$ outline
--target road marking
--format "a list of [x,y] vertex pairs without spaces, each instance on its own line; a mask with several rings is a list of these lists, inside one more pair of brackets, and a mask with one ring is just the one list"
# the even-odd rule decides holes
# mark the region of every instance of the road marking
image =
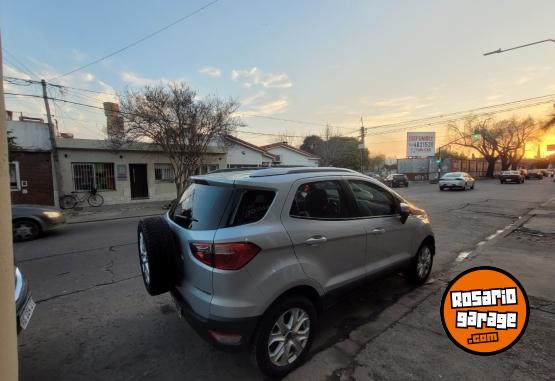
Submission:
[[457,256],[456,261],[457,262],[461,262],[468,257],[471,253],[471,251],[464,251],[466,252],[462,252]]

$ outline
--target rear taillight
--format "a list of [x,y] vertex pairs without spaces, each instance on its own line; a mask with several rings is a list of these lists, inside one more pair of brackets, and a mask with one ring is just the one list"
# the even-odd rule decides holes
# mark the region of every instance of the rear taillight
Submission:
[[193,256],[201,262],[212,267],[213,267],[213,260],[212,245],[207,243],[190,243],[191,252]]
[[237,270],[245,266],[255,256],[262,250],[255,244],[248,242],[242,242],[240,243],[218,243],[213,245],[205,243],[191,243],[190,245],[193,256],[206,265],[223,270]]

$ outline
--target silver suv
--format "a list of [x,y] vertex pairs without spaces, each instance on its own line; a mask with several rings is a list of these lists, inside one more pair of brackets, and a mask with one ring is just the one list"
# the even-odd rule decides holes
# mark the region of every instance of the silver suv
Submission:
[[316,333],[317,317],[330,303],[330,299],[359,281],[400,270],[408,280],[417,284],[424,284],[431,271],[435,245],[433,233],[426,213],[405,200],[399,195],[376,180],[350,170],[337,168],[269,168],[265,169],[220,170],[206,175],[192,177],[190,183],[165,217],[149,218],[140,221],[138,229],[139,255],[145,287],[152,296],[170,291],[180,312],[202,336],[219,346],[251,349],[261,371],[270,376],[282,376],[298,366],[306,357]]

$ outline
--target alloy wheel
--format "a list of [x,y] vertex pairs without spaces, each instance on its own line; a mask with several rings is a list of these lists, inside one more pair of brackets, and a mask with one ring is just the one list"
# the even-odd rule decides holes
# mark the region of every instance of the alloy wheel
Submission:
[[149,285],[150,283],[150,271],[149,267],[147,251],[144,239],[143,233],[139,233],[139,249],[140,263],[143,277],[146,284]]
[[418,257],[417,264],[417,274],[420,279],[424,279],[428,274],[431,269],[432,257],[431,249],[427,246],[423,246]]
[[305,310],[295,307],[284,312],[277,320],[272,328],[268,342],[268,352],[270,360],[275,366],[286,366],[294,362],[302,353],[308,342],[310,331],[310,319],[308,314]]

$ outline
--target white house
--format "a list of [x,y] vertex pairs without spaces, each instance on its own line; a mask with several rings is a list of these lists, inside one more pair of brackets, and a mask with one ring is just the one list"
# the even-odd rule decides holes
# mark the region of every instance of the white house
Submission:
[[265,166],[271,166],[276,160],[275,156],[259,147],[236,137],[230,135],[225,138],[226,142],[225,146],[227,153],[227,167],[230,168],[254,167]]
[[275,156],[275,163],[282,165],[293,166],[308,166],[313,167],[319,165],[319,157],[313,155],[307,152],[289,145],[285,142],[280,142],[259,147]]

